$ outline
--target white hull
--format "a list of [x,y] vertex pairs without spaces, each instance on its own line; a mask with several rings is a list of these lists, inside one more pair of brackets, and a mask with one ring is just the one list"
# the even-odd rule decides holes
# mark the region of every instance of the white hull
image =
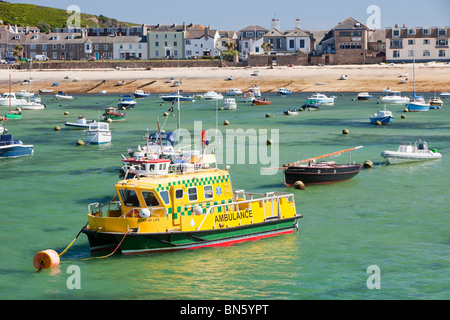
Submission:
[[426,153],[411,154],[400,152],[394,151],[390,151],[386,150],[381,153],[381,155],[383,158],[388,160],[390,164],[398,164],[402,163],[415,162],[432,160],[441,159],[441,155],[440,153],[436,153],[429,151]]
[[224,105],[223,106],[223,110],[235,110],[237,109],[237,105],[236,104],[235,99],[225,99]]
[[90,123],[89,129],[86,133],[86,142],[89,144],[102,144],[111,142],[111,132],[109,129],[109,125],[106,123],[100,123],[96,122],[91,124]]
[[53,97],[57,100],[73,100],[73,97],[72,96],[56,95]]
[[36,103],[27,103],[22,106],[22,110],[42,110],[46,107],[42,104]]

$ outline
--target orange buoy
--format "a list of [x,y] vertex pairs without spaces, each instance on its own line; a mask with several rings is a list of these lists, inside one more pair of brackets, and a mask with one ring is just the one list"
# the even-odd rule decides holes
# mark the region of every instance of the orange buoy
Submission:
[[48,250],[41,251],[36,254],[33,259],[33,264],[35,268],[40,270],[42,269],[46,269],[51,268],[58,265],[60,261],[60,260],[59,256],[57,252],[51,249],[46,249]]

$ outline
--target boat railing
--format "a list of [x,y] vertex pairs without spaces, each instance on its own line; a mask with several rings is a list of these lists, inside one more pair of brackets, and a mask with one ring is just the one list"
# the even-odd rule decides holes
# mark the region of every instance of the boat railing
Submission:
[[[270,192],[262,194],[256,193],[247,193],[242,190],[233,190],[233,201],[228,203],[212,205],[206,211],[205,216],[197,229],[200,230],[204,222],[205,222],[209,215],[212,215],[214,222],[216,213],[224,214],[223,212],[246,210],[250,210],[252,203],[259,203],[261,208],[263,209],[265,220],[268,220],[277,218],[281,218],[281,199],[285,199],[289,202],[294,203],[294,195],[289,193],[275,192]],[[266,203],[270,203],[270,210],[266,211]],[[239,224],[241,224],[241,217],[239,217]],[[227,227],[229,227],[229,221],[227,220]],[[213,227],[215,230],[216,226],[214,223]],[[252,217],[252,224],[253,222],[253,215]]]
[[[121,205],[120,201],[110,201],[110,202],[102,204],[98,202],[95,202],[88,205],[88,213],[91,215],[103,217],[103,209],[106,208],[108,213],[121,212]],[[111,214],[107,215],[111,217]]]

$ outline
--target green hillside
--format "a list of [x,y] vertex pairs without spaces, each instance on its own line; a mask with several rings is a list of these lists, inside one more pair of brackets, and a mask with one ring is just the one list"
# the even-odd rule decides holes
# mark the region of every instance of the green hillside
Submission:
[[[0,19],[4,25],[31,26],[36,26],[45,29],[52,30],[55,28],[66,28],[67,20],[73,13],[67,13],[65,10],[29,4],[11,3],[0,1]],[[115,19],[105,17],[102,15],[94,15],[81,13],[80,20],[81,27],[123,27],[137,25],[132,23],[122,22]],[[45,32],[46,30],[40,30]]]

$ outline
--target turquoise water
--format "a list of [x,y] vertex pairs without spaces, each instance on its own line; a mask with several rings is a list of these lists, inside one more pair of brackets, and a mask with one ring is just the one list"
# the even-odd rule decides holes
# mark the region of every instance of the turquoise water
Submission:
[[[231,163],[230,171],[234,188],[254,192],[282,191],[295,193],[296,211],[303,214],[299,232],[226,247],[132,256],[114,256],[104,259],[79,260],[90,256],[87,238],[82,234],[63,257],[60,266],[37,272],[32,263],[35,254],[44,249],[64,250],[85,224],[88,204],[95,201],[106,202],[112,198],[121,162],[121,155],[143,143],[145,129],[156,130],[158,118],[165,130],[176,129],[176,117],[163,118],[162,114],[170,108],[170,104],[161,104],[157,96],[138,101],[137,108],[127,112],[127,121],[112,124],[112,143],[102,146],[89,145],[76,146],[77,140],[85,138],[85,132],[64,127],[64,121],[76,121],[77,115],[84,115],[89,119],[97,118],[106,107],[117,104],[118,95],[79,95],[74,101],[54,101],[51,96],[42,96],[48,107],[41,111],[25,111],[22,120],[10,120],[3,125],[17,138],[36,147],[34,156],[1,160],[0,236],[2,263],[0,267],[0,299],[262,299],[446,299],[450,298],[449,281],[449,193],[447,188],[450,177],[449,161],[450,107],[419,113],[404,113],[401,105],[387,106],[394,114],[393,125],[377,126],[369,124],[369,116],[382,108],[376,101],[355,101],[356,93],[338,94],[335,105],[293,116],[282,116],[283,110],[302,105],[308,95],[304,93],[285,97],[270,95],[272,106],[256,106],[238,102],[238,111],[216,111],[216,103],[205,101],[182,104],[182,127],[192,131],[196,120],[201,120],[204,129],[215,128],[217,115],[218,128],[225,134],[225,129],[279,130],[279,164],[286,163],[361,145],[365,147],[351,153],[351,160],[360,163],[370,159],[375,165],[373,169],[364,169],[352,180],[331,185],[309,186],[303,191],[283,187],[281,171],[274,175],[260,175],[260,169],[270,165],[260,163],[254,164],[243,164]],[[379,166],[381,150],[396,150],[401,141],[414,141],[421,138],[442,153],[444,159],[427,163]],[[366,283],[370,275],[366,269],[374,264],[380,268],[380,289],[369,290]],[[80,289],[70,289],[72,266],[78,266]],[[256,147],[251,142],[237,147],[237,155]],[[350,155],[346,154],[332,160],[348,163]],[[223,120],[229,120],[230,126],[223,126]],[[343,136],[342,129],[348,129],[350,133]],[[60,126],[62,131],[54,131],[55,126]],[[266,119],[267,112],[274,116]]]

